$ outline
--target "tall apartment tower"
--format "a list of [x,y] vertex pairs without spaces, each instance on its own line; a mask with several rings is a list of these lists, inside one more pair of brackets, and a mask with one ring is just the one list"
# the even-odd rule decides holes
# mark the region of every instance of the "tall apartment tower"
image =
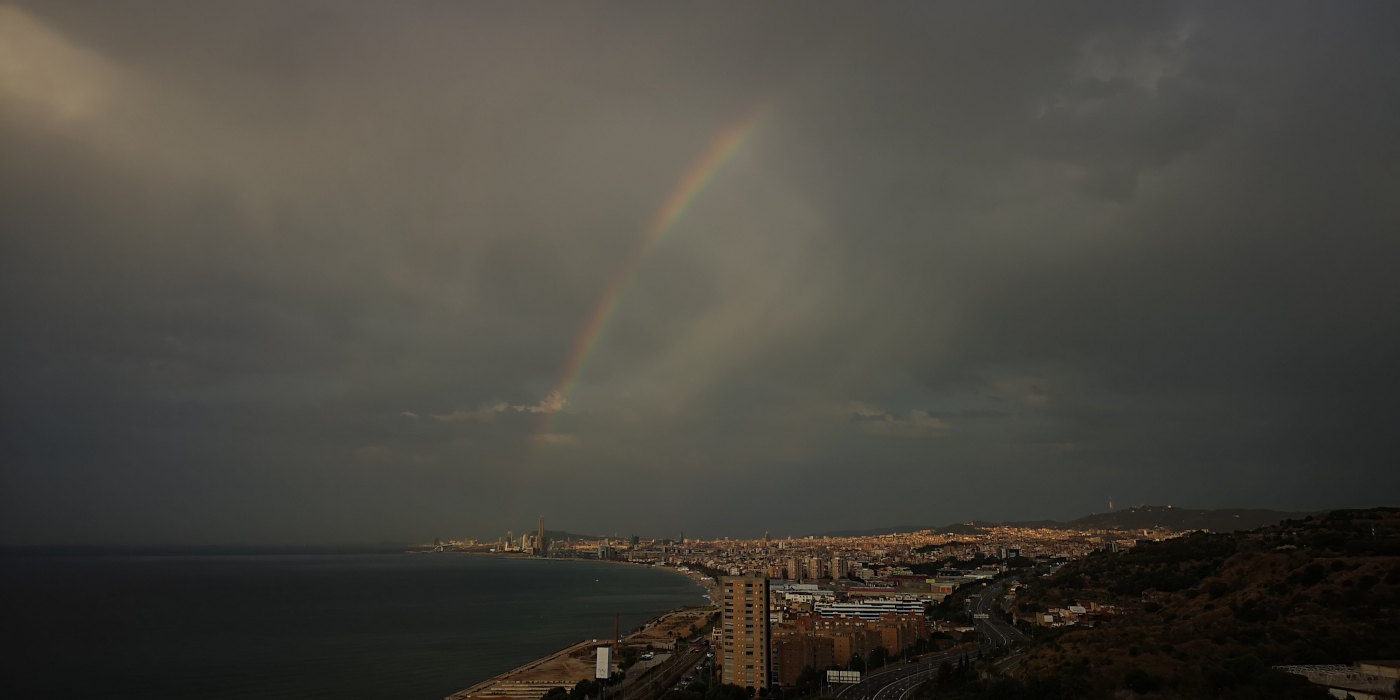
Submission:
[[723,599],[721,640],[722,682],[760,690],[770,686],[770,658],[769,581],[762,573],[753,572],[740,576],[722,577],[721,585]]
[[548,541],[545,535],[545,529],[544,518],[541,516],[539,520],[539,528],[535,543],[536,551],[539,557],[544,557],[548,555]]

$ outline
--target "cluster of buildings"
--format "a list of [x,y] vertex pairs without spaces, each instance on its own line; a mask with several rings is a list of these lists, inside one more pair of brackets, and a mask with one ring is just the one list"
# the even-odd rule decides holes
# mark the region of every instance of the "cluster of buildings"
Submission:
[[1073,559],[1097,550],[1130,546],[1138,538],[1158,539],[1171,533],[1092,531],[1007,527],[968,528],[968,534],[953,534],[930,531],[855,537],[814,537],[774,539],[767,534],[754,540],[676,538],[644,540],[636,537],[547,539],[542,518],[537,533],[509,533],[493,541],[462,540],[439,545],[441,550],[529,554],[540,556],[610,559],[675,566],[694,562],[726,572],[762,571],[772,579],[795,580],[854,577],[868,579],[884,566],[935,562],[951,557],[968,561],[979,556],[1001,559],[1017,556],[1042,559]]
[[1120,611],[1115,605],[1087,601],[1082,604],[1077,604],[1060,607],[1052,607],[1043,611],[1016,614],[1016,619],[1040,627],[1095,626],[1102,618],[1118,615]]
[[1040,561],[1075,559],[1097,550],[1130,548],[1138,539],[1161,539],[1174,533],[1154,531],[1078,531],[1043,528],[999,527],[969,527],[966,535],[927,531],[869,536],[835,537],[830,536],[774,539],[767,534],[754,540],[678,538],[643,540],[635,536],[627,538],[547,538],[542,518],[537,533],[511,533],[490,542],[471,540],[448,542],[437,547],[443,551],[506,553],[569,558],[596,558],[671,566],[694,565],[731,575],[751,571],[763,572],[770,579],[792,581],[854,578],[866,582],[883,577],[885,569],[953,559],[972,561],[982,558],[1001,560],[1023,557]]
[[[679,538],[643,541],[638,538],[548,539],[541,519],[538,532],[489,543],[451,543],[440,549],[610,560],[672,567],[704,574],[707,583],[718,581],[711,594],[722,615],[713,633],[722,682],[758,689],[796,685],[805,668],[845,667],[854,657],[867,658],[879,648],[896,655],[941,630],[925,615],[929,605],[940,602],[962,584],[990,579],[1014,564],[1059,564],[1099,550],[1130,546],[1139,538],[1171,533],[1133,533],[1008,527],[968,528],[965,534],[922,532],[854,537],[817,537],[743,540]],[[1066,624],[1100,611],[1050,610],[1053,620],[1036,619],[1037,624]]]
[[719,590],[720,623],[714,631],[722,682],[761,689],[774,684],[796,686],[805,668],[821,671],[833,666],[844,668],[853,657],[867,658],[880,647],[892,655],[915,646],[919,640],[928,638],[936,629],[924,613],[931,596],[884,591],[879,595],[853,596],[811,583],[773,581],[763,572],[752,572],[742,575],[721,577]]
[[[928,605],[940,602],[961,585],[991,578],[1006,570],[1008,562],[1056,564],[1099,550],[1136,541],[1123,533],[996,527],[977,534],[953,535],[925,532],[871,537],[786,539],[683,541],[618,550],[617,555],[628,560],[693,568],[718,575],[721,621],[715,632],[722,682],[761,689],[773,685],[796,686],[804,670],[846,666],[853,657],[868,658],[877,648],[896,655],[939,631],[939,623],[927,618]],[[1081,619],[1079,610],[1064,610],[1064,621]],[[1083,609],[1084,618],[1110,611]]]
[[1323,686],[1332,697],[1355,700],[1388,700],[1400,696],[1400,661],[1390,660],[1359,661],[1354,666],[1332,665],[1300,665],[1274,666],[1275,669],[1306,677],[1314,685]]
[[499,540],[489,543],[480,543],[475,540],[451,542],[446,545],[438,543],[435,551],[483,551],[491,553],[512,553],[543,557],[550,556],[550,541],[547,536],[543,517],[540,517],[537,533],[523,533],[517,538],[513,531],[509,531]]
[[1004,560],[1019,557],[1043,560],[1078,558],[1105,547],[1107,542],[1122,542],[1120,534],[1029,528],[994,527],[970,534],[945,534],[930,531],[861,537],[818,537],[742,540],[672,540],[640,542],[632,546],[619,542],[611,547],[616,558],[634,562],[674,565],[698,565],[730,575],[759,570],[771,579],[786,580],[856,579],[867,582],[882,577],[886,569],[943,561],[949,558],[971,561],[981,558]]

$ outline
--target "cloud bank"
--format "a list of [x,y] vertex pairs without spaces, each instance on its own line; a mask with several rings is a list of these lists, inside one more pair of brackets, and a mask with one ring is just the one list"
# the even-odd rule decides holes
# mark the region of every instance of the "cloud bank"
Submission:
[[[1400,492],[1394,468],[1400,287],[1393,282],[1400,216],[1393,193],[1400,165],[1397,10],[1386,4],[1335,6],[1287,3],[861,8],[825,3],[677,7],[220,3],[117,2],[0,5],[0,382],[0,521],[5,543],[320,542],[405,541],[523,529],[541,514],[568,531],[629,534],[782,534],[886,523],[1079,516],[1117,501],[1303,509],[1375,504],[1376,494]],[[550,393],[628,253],[713,138],[764,104],[768,112],[638,266],[567,394]]]

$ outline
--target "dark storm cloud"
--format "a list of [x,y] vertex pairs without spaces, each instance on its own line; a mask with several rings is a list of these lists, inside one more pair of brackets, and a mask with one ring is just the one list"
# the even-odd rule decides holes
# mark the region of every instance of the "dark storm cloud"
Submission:
[[[1108,499],[1303,509],[1365,504],[1392,490],[1400,287],[1391,282],[1400,212],[1391,200],[1399,162],[1396,13],[1389,5],[1105,5],[995,7],[709,6],[702,7],[127,3],[0,5],[0,218],[3,250],[4,526],[6,541],[360,541],[474,534],[527,524],[540,513],[569,530],[713,533],[794,532],[893,522],[1076,516]],[[677,179],[716,136],[766,104],[768,114],[633,273],[562,405],[550,396],[598,300]],[[732,477],[752,486],[753,496],[735,504]]]

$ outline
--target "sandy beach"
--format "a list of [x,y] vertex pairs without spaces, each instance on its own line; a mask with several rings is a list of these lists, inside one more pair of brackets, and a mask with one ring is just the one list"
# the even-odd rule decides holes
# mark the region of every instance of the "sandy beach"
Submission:
[[[555,687],[570,689],[579,682],[594,679],[597,647],[612,645],[611,639],[592,639],[583,641],[448,696],[448,700],[456,700],[496,698],[515,700],[534,700]],[[648,623],[640,630],[622,637],[620,647],[634,647],[664,651],[674,649],[676,640],[684,640],[700,631],[716,612],[712,606],[673,610]]]
[[[613,644],[611,639],[590,639],[572,645],[543,658],[535,660],[448,696],[447,700],[488,699],[515,700],[535,700],[556,686],[570,689],[581,681],[594,679],[596,648]],[[712,605],[675,609],[647,622],[639,630],[623,635],[620,641],[620,648],[634,647],[662,651],[673,650],[676,641],[691,637],[705,627],[718,609]],[[606,562],[617,564],[662,569],[687,576],[703,586],[712,601],[717,589],[717,583],[696,572],[629,562]],[[563,561],[583,561],[597,563],[597,559],[558,558]]]

